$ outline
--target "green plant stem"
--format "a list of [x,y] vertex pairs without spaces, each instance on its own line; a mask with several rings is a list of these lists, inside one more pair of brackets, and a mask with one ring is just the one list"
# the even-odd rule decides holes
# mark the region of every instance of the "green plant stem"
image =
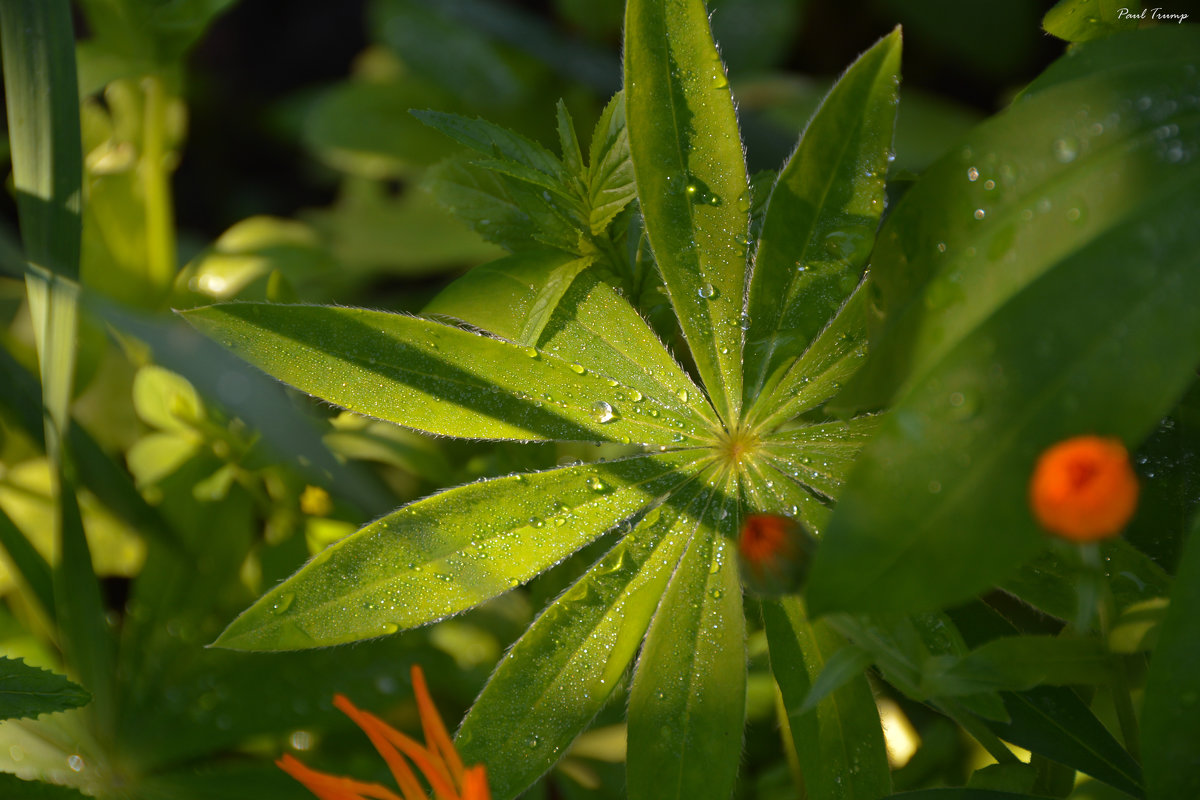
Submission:
[[[1127,671],[1123,657],[1118,654],[1113,654],[1114,679],[1110,687],[1115,710],[1126,749],[1135,759],[1140,760],[1138,723],[1132,701]],[[1094,594],[1100,637],[1107,644],[1115,611],[1115,605],[1112,593],[1104,574],[1101,556],[1097,544],[1081,546],[1081,552],[1085,573],[1085,580],[1093,583],[1098,587]]]
[[145,206],[147,275],[152,285],[165,294],[176,274],[176,248],[170,178],[167,162],[167,112],[168,100],[163,80],[160,76],[152,75],[141,80],[144,97],[143,128],[143,154],[140,167]]

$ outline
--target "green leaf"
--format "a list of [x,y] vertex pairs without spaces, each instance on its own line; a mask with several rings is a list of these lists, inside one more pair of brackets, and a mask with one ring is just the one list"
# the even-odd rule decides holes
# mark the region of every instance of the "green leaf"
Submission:
[[1112,680],[1114,675],[1112,660],[1101,642],[1090,639],[1041,636],[1011,636],[994,639],[973,650],[939,675],[926,677],[925,685],[933,696],[955,696],[993,690],[1021,691],[1044,685],[1104,684]]
[[711,499],[703,484],[694,482],[679,490],[665,503],[648,512],[636,528],[601,559],[579,581],[546,609],[503,660],[465,719],[456,742],[466,763],[487,761],[489,785],[496,800],[516,796],[553,765],[605,703],[635,655],[667,583],[683,553],[692,523]]
[[1193,796],[1200,793],[1200,770],[1196,769],[1195,754],[1200,751],[1200,719],[1195,712],[1200,699],[1200,674],[1190,667],[1200,655],[1200,642],[1195,633],[1200,603],[1200,526],[1194,523],[1176,577],[1166,618],[1161,627],[1157,646],[1152,654],[1146,685],[1142,721],[1142,749],[1148,797],[1152,800]]
[[574,123],[564,101],[560,98],[556,106],[556,131],[558,135],[562,156],[563,166],[569,177],[585,178],[586,174],[581,148],[575,129]]
[[844,687],[856,678],[862,676],[873,660],[872,655],[858,646],[848,643],[831,653],[824,663],[824,667],[812,682],[810,690],[795,713],[805,715],[836,691]]
[[589,152],[589,164],[587,172],[588,198],[590,202],[589,228],[593,235],[601,235],[617,214],[636,198],[637,193],[625,119],[625,101],[623,92],[617,92],[605,107],[593,131]]
[[410,112],[424,123],[448,136],[459,143],[485,155],[507,160],[526,167],[541,177],[530,177],[530,181],[539,181],[545,188],[565,186],[563,164],[551,153],[539,144],[508,129],[482,119],[470,119],[460,115],[428,110],[414,110]]
[[827,95],[773,187],[757,248],[747,307],[750,323],[746,336],[745,399],[750,404],[777,369],[801,355],[857,285],[871,250],[884,205],[884,179],[889,167],[898,95],[901,35],[899,28],[857,59]]
[[988,727],[1002,739],[1068,766],[1136,797],[1142,797],[1141,771],[1136,760],[1125,750],[1073,690],[1055,687],[1039,687],[1019,694],[1003,693],[1002,697],[1010,718],[1008,722],[987,721]]
[[560,251],[529,250],[475,268],[449,285],[422,310],[425,315],[458,319],[510,340],[527,345],[536,345],[551,316],[576,276],[590,265],[591,260]]
[[891,790],[890,772],[878,713],[870,686],[861,669],[809,711],[802,710],[833,656],[846,650],[848,644],[823,621],[813,622],[808,618],[801,599],[791,597],[763,604],[763,618],[770,649],[772,672],[782,695],[794,744],[809,797],[842,800],[874,800]]
[[862,448],[878,429],[883,418],[879,416],[865,416],[850,420],[806,426],[772,434],[764,438],[761,451],[774,461],[775,466],[814,493],[835,500],[839,494],[845,478]]
[[572,250],[577,242],[569,236],[571,230],[555,228],[548,230],[541,229],[512,196],[507,185],[500,176],[472,165],[462,159],[450,159],[426,171],[424,184],[442,206],[466,222],[483,238],[512,252],[548,246],[568,251]]
[[0,719],[28,718],[85,705],[91,698],[87,692],[64,677],[49,671],[27,665],[20,659],[14,660],[0,655]]
[[1137,29],[1140,22],[1141,6],[1140,2],[1119,2],[1115,0],[1060,0],[1043,16],[1042,27],[1047,33],[1069,42],[1080,42],[1107,36],[1117,32]]
[[963,788],[937,788],[905,792],[887,796],[884,800],[1047,800],[1046,797],[985,789]]
[[83,5],[87,15],[89,27],[98,42],[107,49],[123,55],[134,53],[150,59],[160,66],[172,65],[196,42],[215,18],[236,2],[236,0],[174,0],[167,2],[160,0],[84,0]]
[[72,788],[33,780],[25,780],[11,773],[0,773],[0,793],[7,797],[20,798],[20,800],[84,800],[87,796]]
[[646,232],[700,376],[721,418],[731,425],[740,417],[742,332],[738,320],[744,305],[750,196],[737,121],[725,72],[708,27],[707,11],[702,0],[631,0],[626,7],[625,46],[625,101],[630,149]]
[[768,429],[817,407],[836,394],[861,366],[867,352],[867,314],[870,297],[870,284],[865,280],[850,296],[840,310],[799,358],[783,366],[771,377],[763,394],[748,412],[749,423]]
[[1195,184],[1200,162],[1183,157],[1198,137],[1193,101],[1198,79],[1176,80],[1189,67],[1200,70],[1200,34],[1193,30],[1146,31],[1080,44],[1053,66],[1014,105],[977,127],[908,190],[881,230],[871,262],[878,312],[885,315],[881,329],[872,331],[872,356],[836,404],[843,409],[877,407],[923,378],[950,350],[1026,288],[1098,238],[1155,217],[1155,205]]
[[406,506],[324,550],[292,578],[268,592],[228,627],[215,644],[245,650],[302,649],[370,638],[421,625],[464,610],[519,585],[623,521],[633,519],[704,466],[702,451],[682,451],[486,480],[455,488]]
[[634,402],[618,400],[614,380],[531,346],[523,347],[415,317],[349,308],[233,303],[184,312],[184,316],[202,331],[261,369],[300,389],[348,409],[429,432],[460,437],[527,440],[540,439],[664,443],[701,438],[699,420],[685,408],[661,407],[658,417],[645,414]]
[[693,530],[686,551],[655,614],[633,677],[628,716],[627,787],[630,800],[727,800],[733,791],[740,752],[745,714],[746,668],[744,611],[731,537],[736,529],[736,510],[732,479],[725,485],[725,497],[715,492],[708,507],[692,522]]
[[[1027,483],[1039,452],[1054,442],[1085,431],[1117,436],[1133,445],[1171,408],[1191,379],[1200,354],[1200,319],[1192,312],[1191,299],[1200,289],[1200,209],[1193,200],[1199,162],[1171,166],[1170,174],[1150,182],[1166,155],[1156,135],[1138,138],[1097,166],[1075,175],[1106,181],[1134,161],[1154,190],[1091,193],[1086,200],[1099,218],[1132,207],[1136,212],[1090,233],[1095,238],[1064,251],[1061,220],[1051,228],[1033,223],[1016,238],[1018,206],[1007,206],[993,235],[1013,249],[1001,251],[974,237],[987,259],[962,255],[961,278],[973,284],[958,301],[926,318],[930,348],[918,350],[927,366],[916,371],[853,471],[815,563],[808,598],[814,613],[835,610],[914,610],[960,601],[1007,577],[1038,550],[1042,538],[1028,508]],[[1041,101],[1068,102],[1050,89],[995,123],[1003,128],[1024,118],[1015,111],[1036,107],[1058,120],[1065,109],[1041,108]],[[1200,142],[1200,116],[1177,116],[1184,141]],[[924,179],[952,196],[951,176],[936,168]],[[942,274],[925,299],[961,289]],[[1064,178],[1045,190],[1056,194],[1071,183],[1080,191],[1086,182]],[[967,237],[966,229],[946,220],[945,238]],[[997,143],[1002,161],[1022,148]],[[1051,154],[1026,155],[1050,170]],[[1041,265],[1020,284],[1013,276],[1031,269],[1031,262]],[[964,171],[953,181],[973,184]],[[899,208],[888,224],[906,216]]]
[[2,509],[0,509],[0,546],[20,575],[40,605],[43,612],[52,619],[55,614],[55,602],[51,567],[29,540]]

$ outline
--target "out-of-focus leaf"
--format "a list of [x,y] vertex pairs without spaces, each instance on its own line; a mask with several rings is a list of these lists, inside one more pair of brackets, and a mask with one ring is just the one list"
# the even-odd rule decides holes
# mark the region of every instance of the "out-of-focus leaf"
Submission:
[[807,0],[715,0],[711,3],[714,40],[720,43],[722,55],[739,74],[757,72],[776,65],[785,56],[806,10]]
[[606,701],[634,656],[667,583],[682,555],[693,520],[710,500],[702,485],[693,483],[679,490],[671,502],[650,511],[632,532],[591,568],[587,574],[545,610],[504,659],[463,723],[458,739],[459,750],[467,763],[487,761],[489,784],[497,800],[513,797],[549,769]]
[[84,800],[87,796],[72,788],[33,780],[25,780],[11,773],[0,773],[0,790],[6,797],[19,798],[23,800]]
[[615,388],[635,367],[627,365],[619,375],[605,377],[532,346],[523,347],[423,319],[373,311],[331,307],[233,303],[185,312],[187,319],[210,336],[265,371],[301,389],[351,410],[438,434],[475,438],[638,442],[674,444],[676,434],[695,440],[702,437],[702,420],[687,409],[656,403],[657,416],[650,415],[627,394],[625,402],[617,400]]
[[20,659],[14,660],[0,655],[0,719],[26,718],[82,706],[91,699],[88,693],[65,677],[46,670],[27,665]]
[[774,185],[758,243],[749,293],[745,391],[747,404],[759,397],[770,376],[800,356],[856,287],[874,242],[875,232],[884,208],[884,181],[890,160],[898,93],[901,38],[899,28],[861,56],[830,91]]
[[624,520],[636,517],[646,508],[667,495],[705,464],[701,451],[681,451],[481,481],[441,493],[398,510],[325,550],[293,577],[265,594],[255,605],[234,621],[217,642],[220,646],[252,650],[300,649],[381,636],[457,613],[519,585]]
[[300,217],[318,232],[341,269],[320,276],[335,287],[340,279],[353,284],[370,279],[375,273],[421,275],[486,261],[504,254],[500,248],[486,242],[444,208],[427,192],[413,188],[396,197],[389,196],[380,182],[349,178],[344,181],[337,201],[328,208],[301,211]]
[[1012,636],[995,639],[973,650],[936,677],[927,676],[926,685],[932,694],[953,696],[991,690],[1021,691],[1044,685],[1103,684],[1112,680],[1114,673],[1111,658],[1102,643],[1089,639],[1037,636]]
[[763,603],[763,617],[770,647],[772,671],[781,691],[793,740],[807,790],[812,797],[872,800],[891,790],[891,780],[879,717],[870,686],[861,668],[810,711],[803,711],[832,658],[847,649],[847,643],[824,622],[810,622],[800,598],[785,598],[777,602]]
[[175,0],[169,3],[158,0],[83,0],[82,4],[95,41],[106,50],[118,54],[136,54],[149,60],[160,68],[172,65],[196,42],[215,18],[234,4],[237,0]]
[[1200,717],[1196,712],[1200,697],[1200,673],[1190,667],[1200,656],[1200,641],[1195,634],[1200,604],[1200,525],[1194,524],[1177,573],[1169,608],[1160,630],[1158,644],[1153,653],[1147,678],[1142,720],[1142,748],[1148,797],[1153,800],[1192,796],[1200,793],[1200,770],[1195,767],[1195,756],[1200,750]]
[[1060,0],[1043,16],[1042,27],[1047,33],[1069,42],[1079,42],[1104,37],[1118,32],[1136,29],[1141,21],[1141,3],[1135,1],[1120,5],[1114,0]]
[[685,552],[656,611],[635,671],[628,715],[627,787],[630,800],[726,800],[733,790],[745,716],[746,669],[744,612],[731,538],[737,523],[735,500],[727,494],[734,484],[721,481],[727,495],[716,493],[698,517],[690,517],[693,529]]
[[[1193,194],[1199,160],[1184,161],[1181,148],[1200,147],[1200,116],[1181,110],[1196,94],[1111,120],[1107,115],[1139,91],[1159,91],[1165,76],[1179,74],[1171,54],[1165,63],[1136,64],[1120,74],[1091,77],[1045,90],[981,127],[966,145],[923,176],[886,223],[873,265],[887,308],[898,314],[869,360],[879,359],[863,386],[876,386],[880,365],[912,368],[881,431],[857,463],[816,563],[808,595],[814,612],[837,609],[913,609],[958,601],[1007,576],[1036,551],[1041,538],[1027,506],[1027,477],[1040,450],[1075,433],[1094,431],[1136,442],[1168,411],[1191,379],[1200,353],[1200,330],[1187,302],[1196,286],[1200,220]],[[1075,109],[1084,98],[1106,120],[1079,140]],[[937,274],[922,291],[922,270]],[[892,304],[907,294],[914,302]]]
[[750,196],[737,121],[724,68],[709,32],[707,10],[700,0],[676,3],[659,0],[631,0],[626,7],[625,47],[625,97],[629,144],[646,232],[700,376],[721,418],[732,424],[740,415],[742,400],[741,352],[743,335],[738,319],[744,307]]
[[0,546],[41,606],[43,612],[53,619],[55,612],[55,604],[51,566],[0,507]]

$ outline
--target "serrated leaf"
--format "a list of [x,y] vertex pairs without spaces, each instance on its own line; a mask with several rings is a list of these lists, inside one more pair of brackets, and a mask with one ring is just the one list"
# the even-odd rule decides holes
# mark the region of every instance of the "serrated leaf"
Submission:
[[591,264],[591,258],[579,258],[561,251],[525,251],[475,268],[449,285],[426,306],[423,313],[430,316],[443,316],[460,320],[521,344],[536,345],[551,316],[574,279]]
[[450,159],[431,168],[426,172],[423,183],[441,205],[464,221],[483,238],[512,252],[543,247],[544,235],[513,198],[501,178],[485,170],[473,167],[464,159]]
[[[1027,506],[1027,481],[1038,453],[1054,442],[1082,432],[1097,432],[1135,443],[1169,410],[1192,378],[1200,353],[1200,323],[1189,302],[1200,290],[1200,214],[1194,188],[1200,162],[1168,163],[1170,150],[1149,127],[1153,118],[1138,114],[1080,155],[1083,145],[1049,137],[1075,128],[1071,110],[1088,97],[1093,114],[1119,107],[1130,91],[1158,86],[1164,70],[1144,68],[1121,80],[1083,80],[1046,90],[982,127],[973,143],[994,146],[997,162],[1010,165],[1015,185],[990,204],[982,180],[1005,181],[998,166],[995,179],[971,172],[962,152],[955,152],[921,178],[885,226],[892,259],[925,234],[944,239],[953,258],[907,313],[921,325],[913,370],[881,430],[855,466],[815,565],[808,596],[813,611],[927,608],[960,601],[1006,577],[1037,551],[1042,538]],[[879,255],[874,275],[894,292],[917,275],[916,261],[932,268],[940,250],[910,252],[905,270],[892,263],[885,282]],[[937,207],[958,209],[959,220],[942,219],[936,234],[912,214],[919,208],[933,212],[928,190],[938,191]],[[1200,147],[1200,116],[1172,112],[1171,134]],[[901,352],[882,344],[870,358],[903,359]],[[1036,211],[1043,190],[1052,210],[1067,206],[1063,216]],[[1123,174],[1130,183],[1126,192],[1115,189]],[[1039,166],[1054,182],[1032,177]],[[968,212],[977,201],[983,214]]]
[[723,65],[711,37],[703,0],[631,0],[626,7],[625,44],[625,100],[630,150],[646,232],[700,376],[721,418],[731,426],[740,415],[742,395],[741,352],[743,333],[737,321],[744,308],[750,196],[737,121]]
[[703,451],[678,451],[485,480],[446,491],[401,508],[321,552],[294,576],[265,594],[223,632],[216,645],[237,649],[276,650],[315,647],[379,636],[422,625],[459,612],[508,591],[669,494],[704,465]]
[[606,701],[632,660],[689,538],[685,520],[696,518],[710,500],[702,484],[692,483],[676,492],[670,501],[650,511],[640,524],[544,611],[503,660],[465,719],[456,741],[466,763],[487,761],[489,785],[496,800],[504,800],[520,792],[554,764]]
[[808,698],[815,695],[815,684],[825,672],[832,656],[847,649],[846,641],[823,622],[809,620],[801,600],[797,596],[763,604],[763,617],[771,655],[771,668],[781,692],[806,788],[810,796],[840,800],[874,800],[891,790],[891,781],[885,744],[872,691],[861,668],[810,712],[801,711]]
[[199,329],[256,366],[298,388],[353,411],[433,433],[468,438],[641,442],[670,444],[700,437],[699,420],[685,410],[663,408],[657,417],[642,415],[631,401],[621,401],[609,380],[552,354],[415,317],[351,308],[234,303],[182,312]]
[[556,131],[558,135],[562,156],[562,162],[568,176],[583,180],[586,175],[581,148],[573,121],[564,101],[560,98],[556,105]]
[[637,194],[625,120],[625,100],[623,92],[617,92],[605,107],[593,131],[589,152],[589,163],[587,173],[588,195],[591,207],[589,222],[592,235],[600,235],[621,210],[636,198]]
[[415,110],[410,112],[424,123],[440,131],[459,143],[487,156],[498,156],[525,166],[539,173],[550,183],[560,186],[564,185],[562,164],[555,156],[539,144],[517,133],[483,119],[470,119],[460,115],[428,110]]
[[1200,643],[1195,635],[1200,603],[1200,526],[1194,523],[1179,566],[1166,618],[1161,626],[1157,646],[1152,654],[1146,684],[1142,721],[1142,748],[1148,798],[1155,800],[1193,796],[1200,793],[1200,773],[1195,764],[1195,754],[1200,751],[1200,720],[1195,711],[1200,698],[1200,674],[1190,667],[1200,653]]
[[857,59],[827,95],[774,184],[757,247],[748,300],[750,325],[746,335],[745,385],[746,403],[751,403],[778,368],[801,355],[857,285],[873,244],[884,205],[884,182],[890,159],[898,93],[901,36],[898,28]]
[[685,553],[654,616],[634,674],[628,717],[627,787],[630,800],[727,800],[733,790],[745,717],[746,658],[745,653],[745,622],[735,556],[729,537],[736,526],[736,499],[729,494],[736,484],[720,482],[726,494],[715,493],[700,517],[693,519],[694,528]]
[[0,656],[0,720],[36,717],[42,714],[80,707],[88,703],[91,697],[83,688],[73,683],[63,676],[49,671],[27,665],[22,661]]

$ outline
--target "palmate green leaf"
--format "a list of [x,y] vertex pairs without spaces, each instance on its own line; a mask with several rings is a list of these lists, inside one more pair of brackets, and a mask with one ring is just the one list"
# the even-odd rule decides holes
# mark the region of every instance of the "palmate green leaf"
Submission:
[[975,128],[961,143],[922,176],[896,207],[881,230],[872,261],[876,305],[885,316],[881,329],[872,331],[872,356],[836,402],[843,410],[876,407],[921,379],[963,338],[1034,281],[1102,234],[1133,225],[1154,213],[1147,206],[1196,184],[1200,163],[1185,157],[1200,136],[1196,110],[1200,63],[1200,33],[1181,30],[1143,31],[1081,44],[1049,68],[1013,106]]
[[23,661],[0,656],[0,720],[7,719],[36,717],[41,714],[75,708],[85,705],[90,699],[90,695],[80,687],[62,676],[46,670],[26,665]]
[[1200,770],[1196,767],[1195,756],[1200,750],[1200,719],[1195,712],[1200,699],[1200,677],[1195,669],[1189,668],[1200,654],[1200,643],[1196,635],[1196,622],[1200,607],[1200,526],[1193,524],[1176,577],[1167,616],[1161,628],[1158,643],[1152,655],[1146,686],[1142,720],[1142,748],[1148,797],[1152,800],[1194,796],[1200,793]]
[[[990,224],[992,206],[967,189],[965,206],[954,196],[981,180],[953,153],[911,190],[888,223],[890,248],[923,236],[942,238],[955,258],[907,313],[922,326],[913,352],[916,366],[878,434],[857,463],[815,565],[807,596],[814,613],[836,610],[914,610],[960,601],[1004,578],[1038,550],[1041,538],[1027,506],[1027,482],[1039,451],[1056,441],[1085,431],[1116,435],[1131,444],[1143,437],[1182,394],[1200,357],[1200,324],[1190,301],[1200,289],[1200,215],[1194,187],[1200,176],[1200,162],[1169,164],[1171,148],[1135,113],[1136,135],[1113,131],[1113,150],[1101,139],[1076,171],[1059,172],[1080,154],[1036,135],[1033,148],[992,139],[999,164],[1038,165],[1060,179],[1049,184],[1034,181],[1035,194],[999,193],[997,222]],[[1028,123],[1043,133],[1072,125],[1079,92],[1096,99],[1092,112],[1118,107],[1128,91],[1161,74],[1154,69],[1116,90],[1113,83],[1051,88],[985,126],[988,137],[1016,135],[1012,125]],[[957,209],[962,218],[934,231],[913,209],[929,207],[922,184],[938,191],[938,205]],[[1167,131],[1189,146],[1200,146],[1200,114],[1175,113]],[[1068,208],[1053,224],[1037,222],[1042,191],[1050,209]],[[903,361],[894,329],[867,362],[882,352]],[[891,291],[913,274],[915,251],[905,271],[890,272]],[[1069,229],[1076,214],[1087,236]],[[1083,221],[1084,208],[1103,222]],[[981,220],[968,207],[981,202]]]
[[763,604],[763,618],[770,648],[772,672],[779,686],[788,715],[789,726],[809,796],[839,800],[874,800],[890,791],[891,783],[886,750],[873,694],[861,667],[852,678],[823,699],[810,712],[802,709],[830,659],[849,645],[823,621],[810,621],[799,597],[789,597]]
[[636,653],[664,590],[681,557],[697,519],[711,499],[702,474],[646,514],[637,527],[602,558],[586,574],[545,610],[507,655],[464,720],[457,738],[458,748],[466,763],[486,761],[493,798],[503,800],[518,794],[552,766],[605,703]]
[[501,177],[483,169],[470,165],[465,159],[451,159],[428,169],[423,183],[441,205],[468,224],[483,238],[512,252],[549,247],[571,251],[576,243],[569,227],[558,225],[547,229],[536,224],[511,195]]
[[562,160],[563,166],[568,176],[582,178],[586,175],[581,146],[575,128],[573,120],[564,101],[560,98],[556,105],[556,129],[562,154]]
[[704,450],[685,450],[487,480],[452,489],[401,508],[323,551],[289,580],[269,591],[228,627],[215,644],[236,649],[257,650],[299,649],[359,640],[425,624],[466,609],[519,585],[625,520],[630,520],[677,488],[706,464]]
[[766,399],[759,399],[748,412],[749,423],[768,429],[819,406],[837,393],[862,365],[867,353],[867,317],[871,285],[865,280],[850,296],[842,307],[802,355],[784,371],[778,371],[764,393]]
[[725,72],[708,27],[707,11],[702,0],[630,0],[626,8],[625,41],[625,94],[629,144],[646,232],[701,379],[722,419],[731,427],[740,416],[742,393],[741,353],[743,332],[738,321],[744,307],[750,195],[737,121]]
[[748,302],[750,325],[746,335],[745,399],[748,404],[759,395],[771,376],[802,353],[856,287],[871,250],[884,204],[884,180],[890,161],[898,92],[901,37],[899,28],[861,56],[832,89],[802,135],[799,146],[780,173],[771,194],[756,252]]
[[630,800],[727,800],[733,789],[741,748],[745,711],[746,663],[744,613],[732,536],[738,525],[736,482],[718,477],[709,480],[714,491],[700,517],[691,518],[694,526],[687,548],[656,611],[634,673],[628,716],[627,786]]
[[424,315],[458,319],[515,342],[536,346],[547,323],[576,276],[590,265],[591,259],[578,257],[558,250],[529,250],[474,268],[440,292],[423,310]]
[[762,445],[762,452],[772,460],[776,467],[813,492],[828,498],[836,498],[859,452],[878,429],[883,418],[879,416],[864,416],[847,421],[812,425],[774,433],[765,438]]
[[651,404],[618,399],[617,381],[545,351],[490,338],[423,319],[361,309],[236,303],[183,312],[188,321],[251,363],[297,388],[354,411],[437,434],[474,438],[636,442],[660,444],[702,440],[701,419],[681,404],[653,405],[656,416],[642,410]]

